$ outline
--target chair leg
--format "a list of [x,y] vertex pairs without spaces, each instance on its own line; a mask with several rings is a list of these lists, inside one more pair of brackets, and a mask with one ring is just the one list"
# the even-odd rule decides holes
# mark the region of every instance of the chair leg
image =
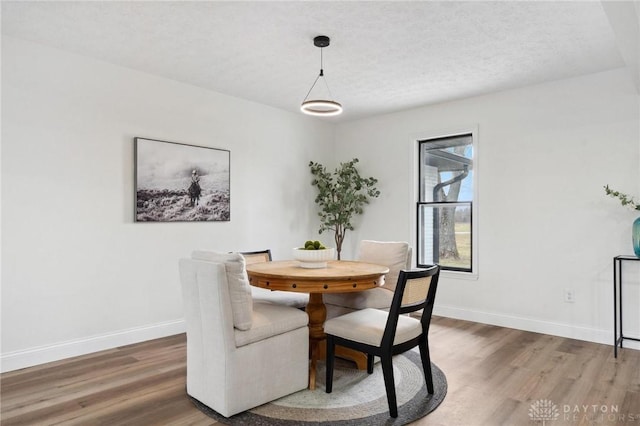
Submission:
[[374,363],[374,356],[371,354],[367,354],[367,372],[368,374],[372,374],[373,373]]
[[397,403],[396,399],[395,384],[394,379],[392,362],[392,358],[390,354],[386,354],[381,356],[381,360],[382,368],[388,403],[390,416],[394,418],[398,417]]
[[434,394],[434,389],[433,380],[429,350],[428,341],[425,339],[424,341],[420,342],[419,347],[421,358],[425,379],[426,386],[429,394]]
[[327,393],[331,393],[332,391],[333,374],[335,357],[335,346],[334,341],[332,336],[327,335],[326,342],[326,384],[325,388]]

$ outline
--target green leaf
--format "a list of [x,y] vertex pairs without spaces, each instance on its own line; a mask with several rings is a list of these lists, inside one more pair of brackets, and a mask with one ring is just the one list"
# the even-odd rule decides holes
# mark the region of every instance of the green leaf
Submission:
[[623,206],[628,206],[635,210],[640,210],[640,203],[636,202],[633,197],[631,197],[626,194],[610,189],[608,185],[604,185],[605,193],[613,198],[618,198]]
[[323,165],[310,161],[309,166],[313,178],[311,183],[318,191],[315,201],[319,208],[320,225],[319,233],[330,230],[334,231],[337,248],[339,254],[345,231],[355,229],[351,223],[352,216],[363,214],[363,206],[369,203],[369,199],[378,197],[381,193],[375,186],[379,180],[372,177],[362,178],[355,166],[360,160],[355,158],[348,162],[342,163],[330,174]]

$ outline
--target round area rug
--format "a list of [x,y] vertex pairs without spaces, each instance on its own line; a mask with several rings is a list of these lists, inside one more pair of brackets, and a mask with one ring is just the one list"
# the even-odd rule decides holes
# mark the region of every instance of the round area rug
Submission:
[[236,415],[226,418],[195,399],[191,399],[198,409],[222,424],[258,426],[269,425],[295,426],[314,425],[404,425],[425,416],[436,408],[443,401],[447,391],[447,383],[445,375],[435,364],[431,364],[434,383],[434,394],[430,395],[427,391],[419,354],[415,349],[394,357],[393,361],[398,409],[398,417],[394,419],[389,416],[388,406],[381,366],[379,362],[375,364],[374,372],[370,375],[364,370],[357,370],[353,364],[336,358],[332,394],[325,393],[325,369],[324,362],[318,362],[316,391],[306,389]]

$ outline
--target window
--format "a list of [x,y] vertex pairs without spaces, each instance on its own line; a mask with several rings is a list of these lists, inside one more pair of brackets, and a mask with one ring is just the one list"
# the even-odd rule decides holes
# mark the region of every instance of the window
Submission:
[[458,135],[428,139],[418,141],[418,197],[416,217],[417,221],[417,266],[422,267],[437,263],[444,270],[474,273],[474,231],[473,223],[474,181],[474,136],[472,132]]

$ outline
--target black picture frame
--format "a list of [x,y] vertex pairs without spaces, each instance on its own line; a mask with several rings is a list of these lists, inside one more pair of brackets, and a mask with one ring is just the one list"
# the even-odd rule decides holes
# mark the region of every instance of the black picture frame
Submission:
[[134,222],[200,222],[204,221],[221,222],[230,221],[230,150],[138,137],[134,137],[135,186],[135,200]]

